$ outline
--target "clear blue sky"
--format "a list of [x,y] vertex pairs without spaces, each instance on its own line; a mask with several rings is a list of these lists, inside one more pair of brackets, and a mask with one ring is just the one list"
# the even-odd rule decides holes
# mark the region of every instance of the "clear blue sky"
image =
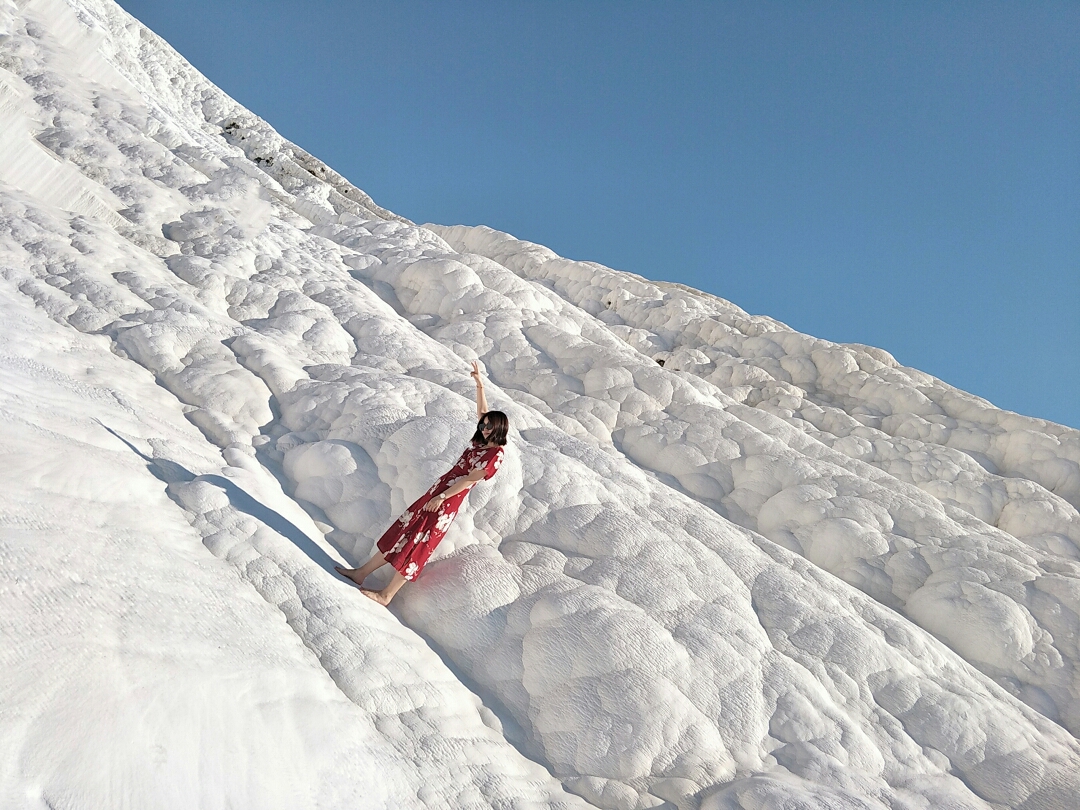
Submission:
[[701,288],[821,338],[881,346],[900,360],[1010,409],[1080,427],[1080,2],[1064,2],[569,2],[448,2],[312,0],[120,0],[121,5],[161,35],[217,85],[391,209],[417,222],[484,224],[551,247],[561,255]]

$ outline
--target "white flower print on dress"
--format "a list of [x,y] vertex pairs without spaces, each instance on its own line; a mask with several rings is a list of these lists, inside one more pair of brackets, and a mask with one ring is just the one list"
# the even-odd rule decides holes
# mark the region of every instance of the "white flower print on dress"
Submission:
[[402,536],[398,541],[387,553],[392,554],[400,552],[405,546],[408,543],[409,539],[407,536]]
[[404,525],[408,523],[413,517],[413,513],[407,510],[399,519],[399,522]]
[[454,514],[441,513],[438,519],[435,527],[436,531],[445,532],[454,520]]
[[411,562],[407,565],[403,574],[404,578],[409,581],[413,580],[416,574],[418,567],[415,562]]
[[430,539],[430,532],[424,532],[417,535],[414,539],[414,541],[417,545],[425,543]]

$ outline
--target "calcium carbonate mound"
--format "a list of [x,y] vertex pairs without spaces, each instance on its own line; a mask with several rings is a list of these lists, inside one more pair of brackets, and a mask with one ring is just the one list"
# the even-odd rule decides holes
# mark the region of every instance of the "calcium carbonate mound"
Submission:
[[[108,0],[34,0],[0,5],[0,440],[6,452],[0,494],[0,802],[6,807],[156,805],[170,807],[739,808],[1080,808],[1080,648],[1080,433],[999,410],[872,349],[822,342],[701,292],[575,261],[487,228],[418,226],[390,212],[215,88],[168,46]],[[333,564],[363,562],[388,524],[455,460],[474,429],[472,361],[484,367],[490,405],[510,415],[512,433],[500,474],[476,487],[422,576],[385,611],[335,575]]]

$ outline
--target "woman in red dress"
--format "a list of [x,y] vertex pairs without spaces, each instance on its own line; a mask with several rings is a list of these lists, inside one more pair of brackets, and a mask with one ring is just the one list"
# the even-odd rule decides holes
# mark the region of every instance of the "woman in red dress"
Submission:
[[[378,552],[360,568],[350,570],[336,565],[335,570],[360,586],[362,593],[382,605],[387,605],[404,583],[416,579],[430,555],[445,534],[463,503],[470,488],[479,481],[491,478],[500,466],[509,426],[506,414],[488,409],[478,365],[474,361],[471,376],[476,380],[478,428],[469,445],[452,468],[406,510],[384,534],[377,543]],[[389,564],[396,570],[391,580],[380,592],[362,588],[364,578],[385,564]]]

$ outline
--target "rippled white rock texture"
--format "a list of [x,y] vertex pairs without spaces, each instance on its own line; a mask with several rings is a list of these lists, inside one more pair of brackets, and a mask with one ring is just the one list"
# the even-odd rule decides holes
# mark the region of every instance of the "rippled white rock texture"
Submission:
[[[227,97],[109,0],[7,0],[0,3],[0,798],[3,808],[638,808],[894,810],[1080,807],[1080,432],[1000,410],[873,349],[818,340],[706,294],[569,259],[487,228],[419,226],[391,213]],[[455,459],[472,430],[471,360],[487,369],[491,405],[509,413],[515,430],[501,474],[476,488],[424,576],[384,611],[331,573],[334,562],[364,560],[388,522]]]

